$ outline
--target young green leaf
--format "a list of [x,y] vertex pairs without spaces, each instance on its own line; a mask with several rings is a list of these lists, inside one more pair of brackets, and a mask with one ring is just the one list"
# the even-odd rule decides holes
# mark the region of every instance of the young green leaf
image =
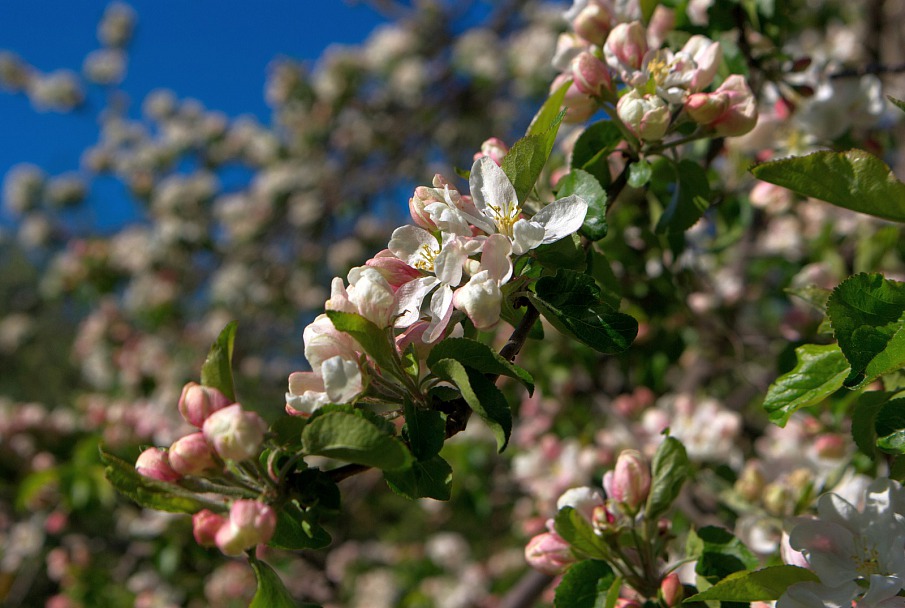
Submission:
[[506,360],[490,347],[480,342],[466,338],[449,338],[438,343],[430,352],[427,359],[428,368],[432,368],[435,363],[443,359],[453,359],[468,367],[475,369],[484,373],[505,376],[518,380],[528,389],[529,393],[533,393],[534,387],[533,378],[527,370]]
[[413,460],[410,452],[402,442],[365,418],[354,414],[340,411],[333,411],[311,419],[304,429],[302,435],[304,448],[307,453],[329,457],[386,470],[408,467]]
[[702,166],[695,162],[687,159],[680,162],[677,169],[678,179],[674,186],[670,200],[663,213],[660,217],[654,231],[659,234],[668,234],[681,233],[690,228],[699,220],[710,205],[711,192],[706,172]]
[[257,590],[248,608],[297,608],[297,604],[286,588],[277,574],[269,565],[255,558],[250,556],[249,562],[255,574],[257,585]]
[[650,181],[652,174],[652,166],[647,160],[640,160],[631,164],[629,168],[629,176],[627,181],[628,185],[634,188],[642,188]]
[[501,163],[501,168],[512,183],[519,203],[523,203],[533,188],[545,165],[552,149],[564,112],[558,113],[547,129],[543,130],[537,130],[514,143]]
[[563,507],[557,514],[554,520],[554,526],[557,533],[572,546],[573,551],[582,558],[605,559],[609,558],[609,551],[601,537],[597,535],[589,522],[577,511],[571,507]]
[[574,233],[553,243],[543,244],[530,251],[531,257],[547,270],[557,270],[561,269],[581,272],[585,270],[587,265],[586,253],[582,245],[578,233]]
[[512,418],[509,406],[505,398],[495,384],[486,378],[482,372],[464,366],[458,361],[446,358],[435,362],[430,370],[440,379],[453,383],[459,390],[469,407],[484,420],[496,437],[499,452],[503,451],[508,443],[512,427]]
[[835,337],[852,369],[845,381],[846,386],[854,386],[873,379],[867,374],[878,374],[900,368],[905,362],[905,332],[901,331],[905,325],[905,283],[886,279],[880,274],[861,273],[848,278],[834,290],[827,302],[827,312],[833,327]]
[[879,391],[870,391],[860,395],[855,403],[851,418],[852,435],[856,445],[865,454],[872,457],[876,457],[876,445],[878,437],[876,426],[877,418],[880,411],[892,397],[894,393]]
[[887,99],[901,110],[905,112],[905,101],[897,99],[891,96],[887,95]]
[[623,140],[622,133],[612,121],[604,120],[593,124],[583,131],[574,145],[570,165],[573,169],[579,169],[587,172],[594,176],[603,187],[609,186],[612,181],[609,164],[607,158]]
[[133,465],[106,452],[100,448],[100,457],[105,466],[105,476],[118,491],[143,507],[166,512],[193,514],[203,509],[226,510],[228,505],[204,500],[192,492],[173,484],[146,477],[138,473]]
[[409,499],[428,498],[445,501],[450,499],[452,479],[452,468],[439,454],[427,459],[414,462],[411,468],[392,470],[383,473],[389,487],[396,493]]
[[231,366],[237,322],[233,321],[226,325],[212,345],[205,361],[202,366],[201,375],[201,384],[210,387],[217,389],[232,401],[236,400],[232,370]]
[[699,549],[694,552],[689,552],[689,557],[697,556],[696,573],[709,582],[714,584],[720,580],[735,572],[752,569],[758,566],[759,560],[742,542],[726,529],[715,526],[707,526],[691,532],[688,542],[690,546],[695,546]]
[[685,448],[680,441],[672,437],[666,437],[657,450],[651,464],[651,472],[652,476],[651,487],[645,507],[645,517],[654,520],[667,512],[669,508],[678,496],[682,486],[691,471]]
[[551,94],[531,121],[525,135],[541,135],[553,126],[554,123],[558,124],[558,117],[561,112],[565,95],[573,82],[569,81],[564,83],[555,91]]
[[609,565],[602,561],[596,560],[585,560],[574,564],[567,569],[555,591],[554,608],[596,608],[604,605],[609,591],[616,577]]
[[579,196],[588,203],[588,210],[583,224],[580,230],[581,234],[590,240],[595,241],[602,239],[606,236],[608,229],[606,218],[607,200],[606,192],[598,180],[592,174],[580,169],[573,169],[570,173],[561,179],[557,185],[557,197],[566,197],[574,194]]
[[842,387],[850,368],[840,348],[836,344],[824,345],[810,345],[796,347],[797,364],[794,369],[778,378],[769,388],[763,405],[773,423],[783,428],[791,415],[799,409],[818,403]]
[[875,427],[877,435],[877,447],[885,452],[897,454],[905,453],[905,397],[889,401],[883,405],[877,413],[875,420]]
[[337,330],[348,334],[358,342],[364,350],[377,364],[382,369],[391,373],[403,373],[395,349],[386,332],[369,320],[359,314],[337,311],[326,311],[327,315]]
[[802,582],[815,582],[820,580],[811,570],[791,565],[778,565],[754,571],[741,571],[730,574],[705,591],[689,597],[686,601],[694,601],[717,600],[727,602],[749,602],[760,601],[765,602],[778,600],[790,585]]
[[274,534],[267,545],[276,548],[294,551],[306,549],[321,549],[331,544],[331,538],[328,532],[317,523],[312,515],[306,511],[301,509],[293,503],[288,503],[277,511],[277,522]]
[[854,149],[844,152],[820,151],[803,156],[781,159],[754,166],[751,171],[756,178],[790,189],[804,196],[817,198],[841,207],[893,221],[905,222],[905,185],[897,179],[890,169],[882,160],[863,150]]
[[[405,423],[402,429],[402,436],[408,443],[415,458],[419,461],[428,460],[437,455],[444,445],[445,437],[445,423],[439,411],[418,408],[412,402],[407,400],[404,404]],[[441,342],[438,347],[445,343]]]

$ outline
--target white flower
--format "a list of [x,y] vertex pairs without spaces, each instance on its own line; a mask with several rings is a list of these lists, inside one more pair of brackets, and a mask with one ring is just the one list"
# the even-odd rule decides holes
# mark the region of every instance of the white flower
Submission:
[[587,212],[587,202],[575,195],[560,199],[546,206],[530,219],[523,218],[514,187],[502,169],[488,157],[481,157],[475,161],[470,174],[470,188],[475,207],[486,220],[470,223],[490,234],[498,233],[508,237],[512,243],[512,254],[520,255],[540,245],[555,242],[577,231],[581,226]]

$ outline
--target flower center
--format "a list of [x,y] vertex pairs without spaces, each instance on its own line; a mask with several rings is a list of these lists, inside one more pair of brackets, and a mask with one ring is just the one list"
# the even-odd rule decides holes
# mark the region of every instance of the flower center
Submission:
[[521,210],[517,203],[511,202],[503,208],[495,205],[488,205],[489,215],[497,226],[500,233],[510,238],[513,238],[513,226],[520,218]]
[[879,560],[880,558],[878,550],[873,546],[867,544],[864,538],[855,538],[855,551],[851,558],[855,566],[856,571],[867,580],[872,574],[881,574]]
[[671,61],[667,62],[663,53],[657,52],[648,63],[647,70],[652,80],[659,86],[663,86],[671,70],[677,63],[675,59]]
[[440,252],[439,248],[433,248],[428,244],[424,244],[417,250],[418,259],[414,262],[414,267],[425,272],[434,272],[434,261],[436,257]]

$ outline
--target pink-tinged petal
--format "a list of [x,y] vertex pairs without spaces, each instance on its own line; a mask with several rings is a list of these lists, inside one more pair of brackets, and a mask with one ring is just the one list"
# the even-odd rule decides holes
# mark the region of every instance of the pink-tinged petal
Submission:
[[400,328],[406,328],[417,322],[421,316],[421,308],[424,297],[435,287],[440,283],[436,277],[428,276],[404,284],[396,291],[396,319],[394,326]]
[[857,585],[853,583],[842,584],[834,588],[814,582],[793,583],[786,591],[777,602],[776,608],[851,608],[852,601],[858,591]]
[[557,501],[557,509],[560,510],[566,507],[571,507],[579,513],[590,523],[593,521],[594,510],[599,506],[605,506],[604,498],[599,489],[588,487],[578,487],[566,490]]
[[588,208],[587,202],[576,194],[553,202],[545,207],[534,216],[532,220],[544,226],[545,231],[542,243],[545,244],[557,241],[579,230],[584,222]]
[[451,289],[448,285],[444,284],[433,294],[430,305],[430,309],[432,318],[430,324],[425,332],[424,338],[424,342],[429,343],[435,342],[444,332],[451,318],[453,310],[453,294]]
[[853,555],[859,555],[851,532],[841,526],[821,520],[806,520],[797,524],[790,533],[790,547],[805,553],[811,567],[824,584],[831,585],[853,580],[859,576],[852,558]]
[[349,296],[342,279],[335,276],[331,283],[331,296],[325,303],[325,309],[336,311],[357,313],[358,311],[355,305],[350,301]]
[[488,271],[484,270],[471,277],[470,281],[455,292],[453,300],[455,307],[466,313],[477,329],[482,330],[490,329],[499,321],[502,302],[502,293],[496,280],[491,277]]
[[434,270],[437,277],[440,281],[451,286],[456,286],[461,282],[463,271],[463,265],[467,258],[467,255],[457,238],[446,243],[434,260]]
[[905,572],[900,576],[891,576],[871,575],[869,578],[869,588],[863,597],[856,605],[857,608],[891,608],[901,606],[905,606],[905,597],[896,597],[905,582],[902,577],[905,577]]
[[512,204],[517,204],[517,197],[514,187],[502,169],[488,157],[482,157],[474,162],[470,176],[470,191],[475,205],[479,211],[488,217],[493,217],[497,212],[506,215]]
[[487,270],[492,278],[501,284],[505,284],[511,277],[513,269],[510,257],[512,252],[512,242],[506,237],[499,234],[494,234],[487,238],[483,248],[480,265],[480,270]]
[[543,242],[546,232],[544,226],[533,220],[518,219],[512,226],[512,253],[515,255],[520,255],[536,247]]

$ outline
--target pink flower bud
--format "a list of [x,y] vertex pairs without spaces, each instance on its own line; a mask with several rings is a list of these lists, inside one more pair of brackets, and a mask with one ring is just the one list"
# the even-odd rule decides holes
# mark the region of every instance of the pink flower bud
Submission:
[[828,433],[820,436],[815,439],[814,446],[815,452],[820,458],[827,459],[839,459],[846,455],[846,451],[847,443],[844,437],[838,434]]
[[620,23],[609,33],[604,46],[604,54],[608,65],[622,75],[627,84],[634,86],[640,86],[644,82],[635,82],[633,78],[626,76],[641,69],[644,56],[648,50],[645,30],[640,22],[636,21],[631,23]]
[[529,565],[540,572],[553,576],[560,574],[572,563],[576,561],[569,544],[555,532],[546,532],[533,537],[527,544],[525,551],[525,558]]
[[723,93],[695,93],[688,96],[684,103],[684,108],[686,112],[695,122],[705,125],[709,125],[715,121],[727,111],[729,107],[729,96]]
[[421,273],[390,253],[389,250],[382,250],[375,257],[365,262],[366,266],[374,268],[380,272],[394,291],[403,285],[421,276]]
[[225,555],[239,555],[246,550],[260,544],[267,543],[272,537],[275,530],[277,518],[276,512],[269,506],[254,500],[242,499],[233,503],[230,510],[228,521],[220,527],[215,536],[216,545]]
[[626,507],[629,513],[636,513],[647,499],[651,484],[651,474],[648,464],[637,450],[624,450],[618,457],[614,471],[609,472],[604,476],[603,484],[609,498]]
[[145,450],[140,454],[136,461],[135,467],[137,472],[143,476],[162,481],[168,482],[172,482],[180,479],[181,475],[173,469],[170,464],[167,451],[163,449],[153,447]]
[[207,470],[218,468],[212,450],[202,432],[196,432],[179,439],[171,445],[168,452],[170,464],[175,471],[181,475],[198,475]]
[[178,409],[185,420],[197,428],[201,428],[205,420],[214,412],[230,405],[230,400],[215,388],[203,386],[194,382],[189,382],[184,387],[178,405]]
[[714,93],[726,93],[729,98],[729,106],[726,111],[710,125],[714,128],[717,135],[726,137],[742,135],[752,130],[757,122],[757,114],[756,101],[752,92],[742,75],[732,74],[717,89]]
[[659,96],[639,93],[633,90],[621,97],[617,105],[617,113],[619,117],[632,132],[640,139],[644,141],[655,141],[660,139],[665,135],[670,123],[670,114],[668,106]]
[[613,25],[615,18],[608,5],[598,1],[590,0],[575,16],[572,21],[573,30],[582,38],[592,45],[602,46]]
[[237,403],[213,413],[203,424],[203,436],[221,458],[236,461],[241,461],[257,455],[267,429],[267,423],[256,413],[243,411],[241,405]]
[[193,530],[193,534],[196,541],[199,545],[206,547],[211,547],[216,544],[215,540],[218,532],[227,522],[227,518],[221,515],[206,509],[194,514],[192,518]]
[[677,574],[673,572],[664,577],[660,584],[659,595],[663,603],[670,608],[678,607],[684,598],[684,588]]
[[486,156],[490,158],[499,166],[509,150],[508,146],[503,141],[495,137],[493,137],[486,140],[482,143],[480,152],[475,154],[473,160]]
[[[566,110],[564,122],[571,123],[576,123],[583,122],[591,117],[599,108],[597,100],[581,92],[573,82],[567,90],[563,103]],[[551,88],[551,93],[559,88],[571,76],[566,74],[561,74],[554,79]]]
[[437,227],[430,218],[429,214],[425,210],[425,206],[434,202],[439,202],[432,189],[425,186],[417,186],[413,195],[409,200],[409,209],[411,217],[415,224],[429,231],[435,231]]
[[572,75],[575,86],[582,93],[595,97],[613,97],[612,79],[608,68],[605,63],[591,53],[586,51],[576,56],[571,63]]

